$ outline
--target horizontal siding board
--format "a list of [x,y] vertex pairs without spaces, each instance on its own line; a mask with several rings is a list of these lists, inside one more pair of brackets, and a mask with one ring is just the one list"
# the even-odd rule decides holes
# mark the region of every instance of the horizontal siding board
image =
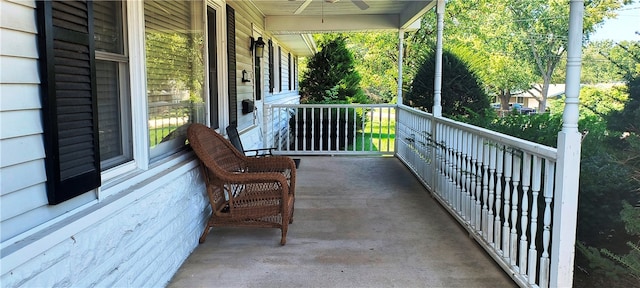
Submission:
[[[41,184],[43,185],[46,180],[46,175],[44,162],[41,158],[36,160],[30,161],[6,167],[0,168],[0,195],[6,195],[32,186]],[[42,185],[40,192],[46,200],[46,194]],[[26,202],[21,205],[25,205],[32,200],[24,201],[26,199],[31,199],[31,197],[24,197],[22,201]],[[20,207],[14,207],[17,209],[23,209]],[[1,219],[6,219],[3,215]]]
[[37,59],[20,58],[18,57],[0,56],[0,63],[2,63],[2,67],[12,67],[9,69],[0,69],[0,84],[12,83],[14,84],[25,83],[40,84],[38,65]]
[[[0,46],[0,55],[36,59],[38,56],[37,46],[37,42],[35,34],[19,31],[1,28],[0,29],[0,34],[3,40],[5,39]],[[10,41],[6,41],[6,39],[11,39]]]
[[[71,211],[86,204],[96,200],[96,195],[92,192],[88,192],[57,205],[42,205],[9,219],[4,219],[0,224],[0,229],[2,232],[0,236],[2,242],[18,235],[24,232],[34,228],[48,220],[53,219]],[[44,188],[44,186],[42,192],[46,195]]]
[[0,157],[0,167],[5,167],[38,159],[44,158],[45,156],[43,144],[43,140],[41,135],[31,135],[7,139],[0,139],[0,150],[2,157]]
[[38,134],[42,133],[41,114],[39,110],[32,109],[34,110],[26,110],[8,111],[0,112],[0,139],[5,139],[23,136],[26,135]]
[[26,0],[24,4],[19,1],[14,2],[0,1],[0,27],[6,28],[14,30],[32,33],[36,34],[37,30],[36,21],[34,21],[34,13],[35,7],[26,6],[34,2]]
[[[3,220],[13,218],[18,216],[26,211],[37,209],[39,207],[48,205],[48,200],[45,191],[46,187],[44,182],[41,182],[12,193],[4,194],[0,196],[0,216]],[[4,168],[2,172],[6,172]],[[5,178],[4,174],[1,178]],[[44,164],[39,165],[44,167]]]
[[40,87],[36,84],[2,84],[0,87],[0,107],[0,111],[12,111],[16,110],[39,109],[41,108],[40,93]]

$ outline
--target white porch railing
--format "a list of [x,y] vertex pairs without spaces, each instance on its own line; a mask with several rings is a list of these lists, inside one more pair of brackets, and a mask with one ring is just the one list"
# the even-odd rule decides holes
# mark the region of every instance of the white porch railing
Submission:
[[[522,287],[549,287],[551,268],[551,241],[562,236],[552,234],[552,209],[561,209],[554,200],[556,158],[556,149],[466,124],[439,117],[401,105],[272,105],[267,109],[270,139],[279,147],[278,154],[346,154],[350,155],[395,153],[430,191],[435,198],[456,218],[507,273]],[[355,128],[355,133],[329,128],[331,121]],[[383,139],[396,139],[394,144],[387,142],[385,147]],[[386,129],[377,130],[378,125]]]
[[554,196],[556,149],[443,118],[436,118],[429,114],[402,105],[398,108],[397,139],[397,155],[432,192],[434,196],[469,232],[494,259],[522,287],[548,287],[550,274],[550,250],[552,237],[552,207]]
[[276,153],[280,154],[311,155],[341,154],[358,155],[390,155],[394,154],[395,118],[395,105],[387,104],[323,104],[274,104],[267,106],[265,114],[267,126],[267,137],[270,147],[277,147]]

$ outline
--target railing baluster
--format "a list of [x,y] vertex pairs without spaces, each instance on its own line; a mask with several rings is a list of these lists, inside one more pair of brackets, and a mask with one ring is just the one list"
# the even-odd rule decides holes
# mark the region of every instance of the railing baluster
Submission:
[[537,253],[538,253],[536,245],[538,222],[538,205],[539,201],[538,197],[541,186],[542,164],[541,166],[542,160],[538,155],[533,155],[532,172],[532,185],[531,183],[532,201],[530,237],[529,256],[528,255],[529,262],[528,266],[529,284],[533,285],[536,283],[537,263]]
[[482,207],[481,209],[482,191],[482,171],[483,149],[482,145],[483,139],[476,135],[474,148],[476,151],[474,164],[475,174],[474,178],[476,183],[475,192],[476,196],[475,197],[475,225],[477,231],[483,231],[481,222],[482,220],[481,215]]
[[453,136],[453,140],[452,153],[455,153],[453,168],[455,169],[453,172],[454,182],[455,180],[456,209],[461,216],[465,213],[462,211],[463,201],[463,197],[461,177],[461,171],[462,161],[461,156],[462,154],[460,150],[458,150],[459,144],[461,141],[460,137],[461,131],[456,130],[451,128]]
[[470,225],[476,229],[479,229],[476,225],[476,203],[477,199],[476,180],[476,175],[477,171],[476,169],[477,159],[476,150],[477,136],[470,133],[469,132],[470,136],[468,141],[469,157],[468,179],[469,185],[470,198],[469,208],[470,214],[469,221]]
[[462,215],[466,222],[468,222],[469,212],[468,213],[469,194],[467,188],[468,187],[467,182],[467,159],[468,161],[467,153],[468,145],[466,135],[464,131],[459,130],[460,135],[460,139],[458,149],[460,152],[461,163],[460,172],[461,185],[462,193]]
[[539,286],[545,288],[549,286],[550,268],[549,250],[551,237],[551,217],[552,213],[551,208],[551,204],[553,200],[554,191],[555,187],[554,188],[555,163],[548,160],[545,163],[545,174],[544,193],[543,191],[545,203],[543,223],[543,235],[542,240],[543,250],[540,261],[540,282]]
[[510,245],[509,241],[510,231],[510,224],[509,217],[510,219],[511,201],[511,187],[512,165],[513,158],[511,148],[505,146],[505,156],[504,179],[505,184],[504,187],[504,219],[502,233],[502,241],[503,257],[510,261]]
[[527,247],[528,245],[527,232],[529,221],[528,215],[529,207],[529,190],[531,179],[531,156],[528,152],[523,152],[522,163],[522,191],[521,214],[520,245],[518,250],[519,254],[519,263],[521,275],[526,275],[528,262],[527,258],[528,254]]
[[495,143],[496,147],[495,146],[496,154],[496,174],[495,178],[496,184],[495,188],[496,200],[495,207],[496,211],[495,215],[494,224],[495,229],[494,232],[494,239],[496,246],[498,252],[504,252],[504,247],[502,244],[502,218],[501,213],[503,202],[502,203],[503,195],[503,171],[505,163],[504,160],[505,146]]
[[[518,220],[519,191],[521,160],[518,154],[513,154],[512,184],[513,183],[512,189],[511,206],[511,223],[510,248],[510,256],[511,264],[517,272],[517,264],[516,262],[518,258],[517,250],[518,250],[517,244],[518,238],[517,224]],[[515,150],[517,151],[512,151],[512,153],[519,153],[519,151]]]
[[487,142],[483,139],[481,142],[482,156],[482,212],[481,220],[482,218],[482,224],[483,238],[487,239],[489,243],[492,243],[492,231],[493,230],[489,231],[489,223],[491,223],[489,217],[489,210],[488,201],[492,201],[489,195],[489,176],[490,150]]
[[391,113],[392,112],[391,108],[386,108],[387,114],[387,125],[386,129],[387,133],[386,135],[387,143],[386,152],[392,151],[391,150],[391,119],[393,119]]

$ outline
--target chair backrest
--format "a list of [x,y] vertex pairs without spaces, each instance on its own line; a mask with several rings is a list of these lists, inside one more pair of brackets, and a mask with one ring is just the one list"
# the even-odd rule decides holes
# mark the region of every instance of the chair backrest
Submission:
[[222,171],[231,172],[239,171],[246,168],[246,156],[237,151],[230,142],[214,130],[202,124],[194,123],[189,126],[187,135],[192,148],[198,157],[209,170],[214,174],[221,175]]
[[235,124],[230,124],[230,125],[226,127],[227,137],[228,135],[229,140],[236,149],[240,152],[244,153],[244,149],[238,132],[237,127]]

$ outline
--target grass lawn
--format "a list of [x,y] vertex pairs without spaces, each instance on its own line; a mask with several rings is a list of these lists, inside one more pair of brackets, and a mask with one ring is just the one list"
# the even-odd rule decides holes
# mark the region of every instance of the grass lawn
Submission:
[[[362,131],[357,132],[356,136],[355,151],[372,151],[391,152],[394,150],[395,132],[395,114],[391,114],[388,118],[386,114],[381,117],[374,116],[372,121],[370,117],[369,120]],[[353,146],[349,146],[348,150],[353,150]]]

